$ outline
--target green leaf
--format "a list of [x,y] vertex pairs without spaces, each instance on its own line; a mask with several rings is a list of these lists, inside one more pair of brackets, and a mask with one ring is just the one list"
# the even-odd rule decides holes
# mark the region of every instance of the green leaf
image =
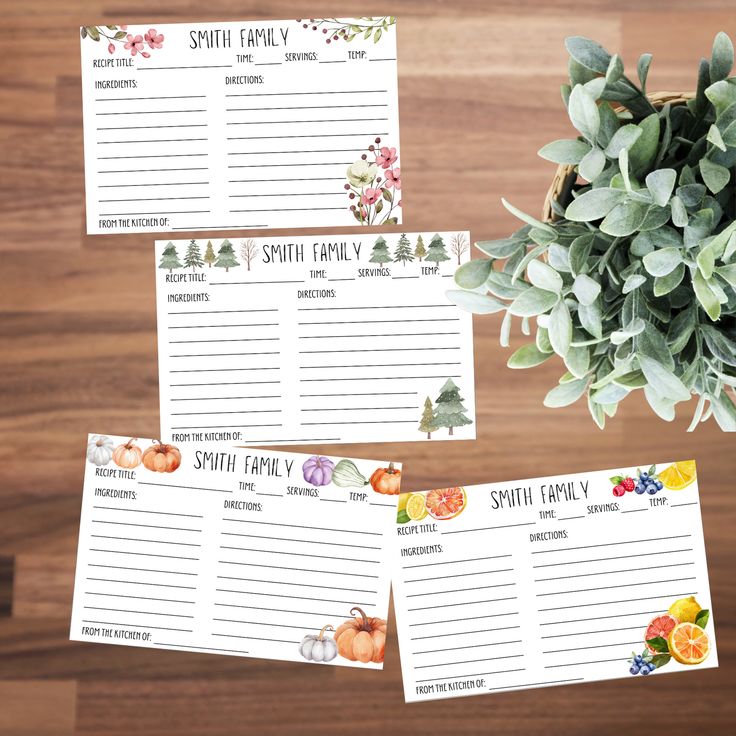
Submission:
[[601,293],[601,284],[586,274],[580,274],[575,279],[572,286],[572,290],[580,303],[586,306],[593,304]]
[[579,379],[561,384],[549,391],[544,400],[544,405],[549,408],[559,408],[567,406],[575,402],[585,393],[587,386],[587,380],[583,379]]
[[678,377],[658,361],[642,354],[638,354],[638,358],[641,369],[645,376],[649,385],[662,397],[676,402],[689,400],[691,394],[686,387]]
[[594,241],[594,235],[591,233],[586,235],[578,236],[571,244],[569,250],[569,263],[572,274],[576,276],[586,271],[587,263]]
[[464,289],[474,289],[483,285],[486,281],[492,269],[492,261],[488,259],[475,259],[462,264],[455,272],[454,279],[458,286]]
[[673,271],[683,261],[681,249],[672,247],[666,247],[652,252],[644,256],[642,262],[648,273],[654,276],[665,276]]
[[640,56],[637,65],[637,72],[643,93],[646,91],[646,82],[653,55],[649,53],[645,53]]
[[697,265],[700,271],[706,279],[710,279],[713,274],[715,266],[715,255],[710,243],[700,249],[696,258]]
[[682,282],[685,274],[686,268],[684,263],[680,263],[672,272],[667,275],[655,278],[653,292],[655,297],[660,297],[670,293]]
[[[706,139],[720,150],[725,152],[727,148],[720,131],[717,125],[713,124],[710,128]],[[736,132],[736,128],[734,128],[735,133]]]
[[552,142],[542,147],[538,152],[539,156],[554,163],[575,165],[580,163],[585,156],[591,151],[591,145],[585,141],[566,139],[560,139]]
[[382,33],[382,29],[378,28],[375,32],[373,39],[374,43],[378,43],[381,37]]
[[568,108],[569,117],[574,126],[591,144],[595,143],[600,126],[600,117],[595,100],[587,90],[581,85],[576,85],[571,92]]
[[512,303],[509,307],[509,313],[515,316],[534,316],[548,312],[557,302],[559,298],[557,294],[553,292],[535,287],[531,287],[519,295]]
[[598,147],[593,147],[584,157],[579,164],[578,171],[581,177],[590,182],[594,181],[602,172],[607,162],[604,153]]
[[701,628],[705,629],[708,623],[709,619],[709,609],[702,609],[696,616],[695,623],[696,625],[701,627]]
[[651,194],[655,204],[663,207],[667,205],[672,194],[676,181],[677,174],[675,170],[670,168],[654,171],[647,175],[645,181],[647,188]]
[[646,640],[646,643],[653,649],[657,652],[664,653],[669,653],[669,648],[667,640],[662,637],[654,637],[654,638]]
[[626,198],[626,193],[618,189],[606,187],[601,187],[587,191],[574,199],[566,209],[565,216],[568,220],[579,222],[588,222],[605,217],[609,212]]
[[599,299],[595,303],[589,306],[579,305],[578,310],[578,318],[582,327],[595,338],[602,339],[602,317]]
[[736,367],[736,342],[732,341],[724,334],[710,325],[704,324],[699,326],[708,348],[715,357],[728,365]]
[[728,107],[736,101],[736,86],[728,81],[724,80],[719,80],[709,86],[705,91],[705,95],[715,108],[717,117],[721,115]]
[[585,377],[588,371],[590,363],[590,352],[588,347],[581,347],[571,346],[564,357],[564,361],[566,366],[572,375],[576,378],[581,378]]
[[502,204],[506,209],[519,219],[536,228],[548,232],[556,237],[557,233],[553,227],[536,219],[513,206],[506,200],[502,198]]
[[100,34],[98,28],[95,26],[87,26],[86,29],[89,36],[95,41],[100,41]]
[[644,130],[636,125],[629,124],[621,127],[617,130],[607,147],[604,154],[610,158],[616,159],[624,149],[630,148],[639,138]]
[[726,79],[729,75],[733,66],[734,60],[734,47],[728,35],[723,32],[719,32],[714,39],[710,63],[710,78],[712,82],[717,82]]
[[572,322],[570,313],[564,299],[560,299],[555,305],[549,316],[548,332],[550,341],[555,352],[559,355],[564,357],[568,352],[572,338]]
[[656,669],[658,670],[660,669],[671,661],[671,655],[666,653],[661,653],[656,655],[651,658],[651,663],[654,664]]
[[535,343],[530,343],[521,347],[512,354],[507,363],[508,367],[514,369],[523,369],[539,365],[551,357],[554,353],[547,353],[540,351]]
[[685,227],[688,223],[688,215],[684,204],[678,195],[671,199],[670,204],[671,208],[673,224],[679,227]]
[[622,288],[622,293],[627,294],[645,284],[647,280],[646,277],[640,274],[633,274],[626,279]]
[[601,231],[613,236],[622,237],[631,235],[639,229],[647,213],[648,209],[646,205],[627,199],[622,202],[613,209],[604,219],[600,225]]
[[527,277],[532,285],[545,290],[554,292],[558,294],[562,291],[563,282],[562,278],[555,270],[545,263],[539,260],[532,260],[527,267]]
[[590,70],[602,74],[606,74],[611,60],[611,55],[598,43],[590,39],[580,36],[572,36],[565,39],[565,46],[569,54],[577,63]]
[[605,81],[610,84],[617,82],[622,76],[624,72],[624,68],[623,63],[618,54],[614,54],[611,58],[608,65],[605,76]]
[[646,172],[650,170],[652,164],[656,157],[658,149],[660,133],[660,120],[657,113],[653,113],[640,122],[638,127],[642,129],[642,133],[629,150],[629,156],[631,172],[634,177],[639,178]]
[[730,265],[720,266],[715,269],[715,272],[722,278],[736,291],[736,264],[728,264]]
[[692,275],[692,283],[695,294],[702,307],[711,320],[715,321],[719,319],[721,314],[721,305],[717,295],[713,289],[710,281],[705,279],[698,268]]
[[446,295],[450,301],[462,309],[477,314],[492,314],[506,309],[506,305],[502,302],[485,294],[481,294],[476,292],[461,290],[448,290]]
[[644,331],[646,324],[641,318],[636,317],[624,327],[611,333],[610,338],[612,344],[619,345],[640,334]]
[[480,251],[494,259],[503,259],[511,257],[518,249],[525,248],[526,241],[512,236],[512,237],[488,241],[479,241],[474,244]]
[[725,391],[722,391],[718,397],[710,397],[714,417],[722,430],[732,432],[736,431],[736,407]]
[[645,398],[655,413],[662,419],[666,421],[674,421],[675,415],[674,402],[663,397],[649,385],[645,385],[644,390]]
[[730,179],[730,171],[725,167],[715,163],[704,157],[700,162],[700,170],[703,180],[710,191],[716,194],[722,190],[728,183]]

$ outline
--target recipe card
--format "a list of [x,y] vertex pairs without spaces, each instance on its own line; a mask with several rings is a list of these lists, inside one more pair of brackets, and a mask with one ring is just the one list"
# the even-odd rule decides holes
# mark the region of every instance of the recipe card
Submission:
[[469,233],[430,233],[363,235],[359,234],[300,237],[157,241],[155,250],[157,295],[160,394],[162,433],[179,443],[218,441],[253,445],[358,442],[434,441],[475,439],[472,316],[451,303],[446,295],[456,266],[468,259]]
[[393,589],[406,701],[428,700],[635,676],[653,676],[718,666],[695,466],[693,461],[632,468],[438,490],[401,495],[396,528]]
[[181,448],[160,441],[90,434],[88,441],[70,639],[79,641],[180,650],[379,669],[383,666],[390,581],[387,549],[394,522],[401,479],[400,463],[200,445]]
[[81,28],[83,106],[88,234],[395,224],[401,221],[401,197],[395,17],[369,17],[276,21],[87,26]]

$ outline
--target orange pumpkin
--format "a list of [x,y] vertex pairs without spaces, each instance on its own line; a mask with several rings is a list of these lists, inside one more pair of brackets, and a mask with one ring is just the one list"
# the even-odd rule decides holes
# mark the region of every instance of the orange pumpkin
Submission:
[[400,493],[401,477],[401,470],[395,469],[392,461],[387,468],[380,468],[374,471],[370,478],[370,484],[377,493],[388,495],[396,495]]
[[360,618],[354,618],[341,624],[335,632],[334,638],[337,644],[338,653],[343,657],[351,661],[370,662],[383,662],[387,627],[387,622],[380,618],[368,617],[362,609],[356,606],[350,610],[350,615],[360,614]]
[[131,469],[137,467],[142,461],[142,450],[138,446],[134,444],[135,438],[131,438],[128,442],[120,445],[115,449],[112,456],[115,464],[122,468]]
[[152,471],[166,473],[174,472],[181,465],[181,453],[174,445],[164,444],[157,440],[153,440],[154,444],[145,450],[142,455],[143,466]]

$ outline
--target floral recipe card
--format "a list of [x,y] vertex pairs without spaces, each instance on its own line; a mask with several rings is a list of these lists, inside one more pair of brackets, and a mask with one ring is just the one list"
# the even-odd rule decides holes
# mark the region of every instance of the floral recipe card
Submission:
[[161,418],[163,433],[175,442],[236,442],[250,445],[475,439],[472,316],[453,305],[445,296],[456,265],[468,259],[468,233],[429,233],[160,241],[156,243],[156,267]]
[[694,461],[685,461],[642,468],[588,473],[468,487],[454,487],[400,496],[392,579],[406,701],[418,701],[635,676],[656,676],[670,672],[694,671],[718,665]]
[[202,446],[181,447],[156,441],[90,434],[88,444],[70,638],[79,641],[193,651],[382,669],[389,597],[390,575],[387,552],[401,481],[400,463]]
[[81,28],[82,69],[88,234],[142,232],[396,224],[401,221],[401,197],[395,17],[357,18],[138,26],[87,26]]

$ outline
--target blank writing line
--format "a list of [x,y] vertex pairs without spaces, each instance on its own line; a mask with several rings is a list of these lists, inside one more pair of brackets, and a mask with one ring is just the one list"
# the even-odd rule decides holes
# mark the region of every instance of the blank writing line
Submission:
[[508,528],[518,527],[531,525],[535,525],[537,522],[527,522],[523,523],[511,524],[487,527],[470,529],[441,532],[444,534],[452,534],[473,532],[494,530]]
[[458,560],[453,560],[438,562],[414,564],[415,565],[407,565],[402,569],[411,569],[415,568],[453,564],[459,564],[469,562],[490,560],[491,559],[498,559],[512,557],[512,554],[502,554],[504,555],[499,555],[477,558],[473,558]]
[[160,515],[177,516],[193,518],[203,518],[203,515],[168,512],[152,511],[119,507],[112,507],[97,505],[93,505],[93,508],[100,509],[122,511],[153,514]]
[[245,523],[263,525],[288,527],[322,531],[339,532],[354,534],[360,534],[376,536],[384,536],[379,532],[364,531],[351,529],[345,529],[327,528],[307,525],[291,524],[274,522],[260,521],[248,519],[223,518],[223,521],[228,521],[240,523]]
[[174,489],[193,490],[197,490],[227,493],[232,493],[232,490],[227,490],[210,488],[200,487],[193,487],[171,484],[148,482],[139,481],[139,485],[155,486]]
[[594,606],[614,604],[629,602],[635,602],[640,603],[644,601],[655,600],[665,598],[677,598],[696,594],[688,592],[689,593],[667,594],[663,595],[649,596],[645,598],[628,599],[624,599],[612,601],[605,601],[593,603],[564,606],[560,606],[548,608],[542,608],[538,609],[539,612],[563,610]]
[[545,554],[564,551],[570,551],[600,547],[621,545],[640,544],[644,542],[659,541],[674,539],[689,538],[691,534],[686,534],[682,535],[677,535],[658,538],[653,538],[629,540],[618,542],[605,543],[564,548],[541,550],[531,552],[531,554]]
[[330,546],[338,546],[365,549],[380,550],[382,547],[360,545],[344,543],[339,543],[323,541],[289,538],[283,538],[267,535],[258,535],[241,533],[227,532],[222,532],[223,536],[233,536],[265,539],[315,544]]
[[270,565],[259,563],[230,561],[226,560],[219,560],[218,564],[225,564],[241,566],[252,566],[280,570],[287,570],[303,572],[310,572],[323,574],[349,576],[353,577],[372,578],[378,579],[377,575],[320,569],[314,569],[296,568],[278,565]]

